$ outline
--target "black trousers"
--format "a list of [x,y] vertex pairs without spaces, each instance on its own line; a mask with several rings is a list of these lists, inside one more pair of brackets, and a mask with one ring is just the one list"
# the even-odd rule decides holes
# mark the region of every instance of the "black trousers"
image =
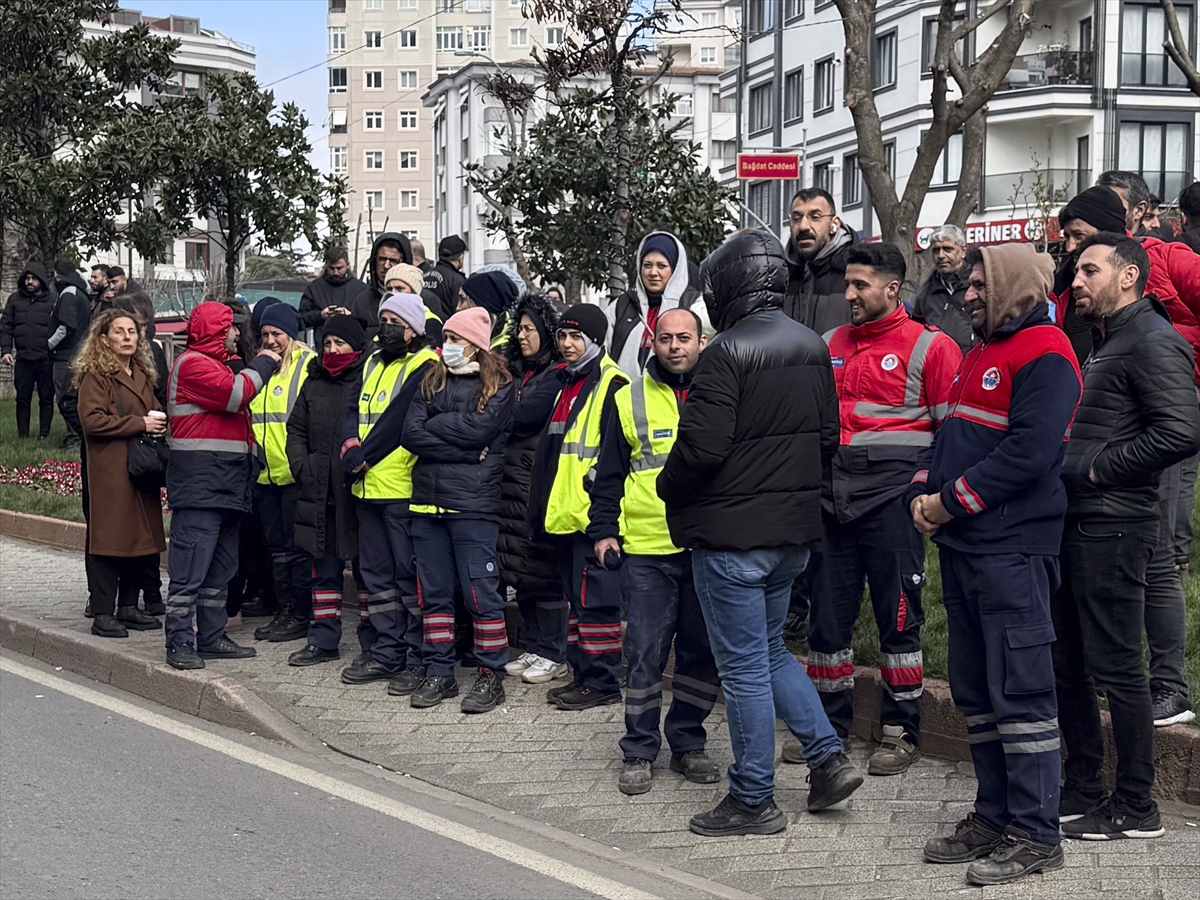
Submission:
[[1105,689],[1111,714],[1116,752],[1116,794],[1127,805],[1139,811],[1150,805],[1155,772],[1153,725],[1149,683],[1142,656],[1142,645],[1147,569],[1157,538],[1157,521],[1066,520],[1061,556],[1062,586],[1053,598],[1052,611],[1057,640],[1053,652],[1062,740],[1067,751],[1065,789],[1086,793],[1100,793],[1104,748],[1096,689]]
[[72,382],[73,376],[70,361],[55,361],[52,366],[57,404],[59,411],[68,427],[68,436],[72,435],[82,439],[82,429],[81,422],[78,412],[78,393]]
[[32,399],[35,388],[38,394],[39,412],[39,436],[44,437],[49,435],[53,418],[55,389],[54,389],[53,366],[49,359],[35,360],[26,360],[18,358],[15,363],[14,380],[16,395],[16,414],[18,437],[28,437],[30,433]]
[[95,616],[114,615],[116,608],[137,607],[139,594],[145,583],[145,572],[151,564],[157,569],[159,556],[155,554],[147,557],[119,557],[90,555],[89,575],[91,608]]

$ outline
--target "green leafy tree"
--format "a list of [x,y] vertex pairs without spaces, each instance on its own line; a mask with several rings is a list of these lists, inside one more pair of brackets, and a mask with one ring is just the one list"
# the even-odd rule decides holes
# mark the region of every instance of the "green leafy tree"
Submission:
[[249,282],[302,278],[309,275],[303,263],[303,256],[300,252],[285,250],[278,254],[256,253],[249,252],[245,253],[242,271],[244,281]]
[[346,246],[349,239],[349,226],[347,221],[348,209],[347,199],[348,193],[348,182],[343,176],[324,175],[326,200],[321,207],[321,216],[326,224],[327,234],[321,246],[322,251],[337,246]]
[[321,175],[306,158],[311,148],[304,133],[309,123],[296,105],[289,102],[276,110],[273,92],[261,90],[251,75],[241,73],[210,79],[207,96],[187,98],[181,104],[180,127],[171,154],[171,168],[160,189],[162,214],[178,226],[184,226],[195,213],[211,222],[209,235],[224,251],[223,295],[234,296],[242,252],[257,238],[268,248],[287,248],[303,234],[314,248],[320,245],[316,224],[325,192]]
[[[118,5],[117,0],[5,0],[0,5],[0,187],[0,228],[15,236],[23,252],[49,263],[80,248],[108,250],[124,239],[148,259],[161,259],[167,241],[173,236],[170,225],[149,203],[150,191],[164,170],[161,148],[175,130],[168,106],[142,105],[126,95],[145,87],[158,92],[165,88],[178,40],[152,36],[145,23],[88,38],[84,21],[108,22]],[[133,208],[131,227],[118,226],[117,219],[126,217],[122,201]]]

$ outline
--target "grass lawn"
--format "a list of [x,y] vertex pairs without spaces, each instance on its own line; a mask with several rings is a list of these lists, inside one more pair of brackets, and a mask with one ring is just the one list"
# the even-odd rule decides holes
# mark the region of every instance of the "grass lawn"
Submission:
[[[48,460],[58,460],[78,463],[80,458],[77,450],[64,450],[61,445],[66,433],[66,425],[56,408],[49,439],[42,441],[32,438],[18,439],[15,418],[15,400],[0,400],[0,466],[17,469],[44,464]],[[79,495],[64,496],[45,490],[39,490],[8,484],[0,484],[0,508],[79,522],[83,521]],[[38,413],[35,402],[31,431],[36,434]]]

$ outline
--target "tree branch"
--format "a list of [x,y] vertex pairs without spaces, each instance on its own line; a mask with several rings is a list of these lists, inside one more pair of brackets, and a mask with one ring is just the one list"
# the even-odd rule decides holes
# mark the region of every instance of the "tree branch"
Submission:
[[1170,38],[1163,43],[1164,51],[1184,75],[1190,90],[1200,97],[1200,73],[1189,53],[1187,40],[1180,25],[1173,0],[1160,0],[1168,28]]

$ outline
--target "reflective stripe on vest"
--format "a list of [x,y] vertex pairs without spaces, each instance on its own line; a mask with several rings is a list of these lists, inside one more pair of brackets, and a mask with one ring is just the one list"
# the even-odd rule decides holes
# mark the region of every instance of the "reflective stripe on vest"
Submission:
[[545,529],[548,534],[564,534],[585,533],[588,526],[590,507],[589,487],[594,474],[593,470],[598,457],[601,437],[600,430],[603,403],[615,378],[625,376],[613,360],[605,354],[600,361],[600,375],[597,383],[565,432],[554,481],[551,488],[546,510]]
[[626,553],[649,556],[663,556],[682,552],[671,541],[666,520],[665,504],[657,495],[656,482],[676,439],[680,413],[674,390],[646,375],[620,390],[616,396],[617,409],[625,439],[631,449],[631,470],[625,481],[621,507],[620,528]]
[[[363,384],[358,405],[358,438],[364,442],[380,416],[387,409],[409,377],[428,361],[438,359],[433,349],[423,348],[415,353],[386,364],[378,351],[371,355],[364,368]],[[353,485],[352,492],[355,497],[366,500],[409,500],[412,494],[412,472],[416,457],[402,447],[398,447],[369,471],[364,478]]]
[[294,483],[286,452],[286,424],[308,374],[308,364],[317,355],[309,348],[295,342],[290,352],[289,372],[285,375],[278,373],[274,374],[250,402],[251,421],[257,445],[255,453],[264,465],[258,477],[258,483],[284,486]]
[[[946,416],[946,404],[931,408],[922,404],[923,372],[929,351],[938,332],[924,330],[913,346],[907,366],[904,405],[896,406],[860,401],[854,407],[854,415],[861,418],[921,422],[941,421]],[[870,431],[853,434],[849,442],[851,446],[890,444],[912,446],[929,446],[932,442],[932,435],[925,433],[890,431]]]

